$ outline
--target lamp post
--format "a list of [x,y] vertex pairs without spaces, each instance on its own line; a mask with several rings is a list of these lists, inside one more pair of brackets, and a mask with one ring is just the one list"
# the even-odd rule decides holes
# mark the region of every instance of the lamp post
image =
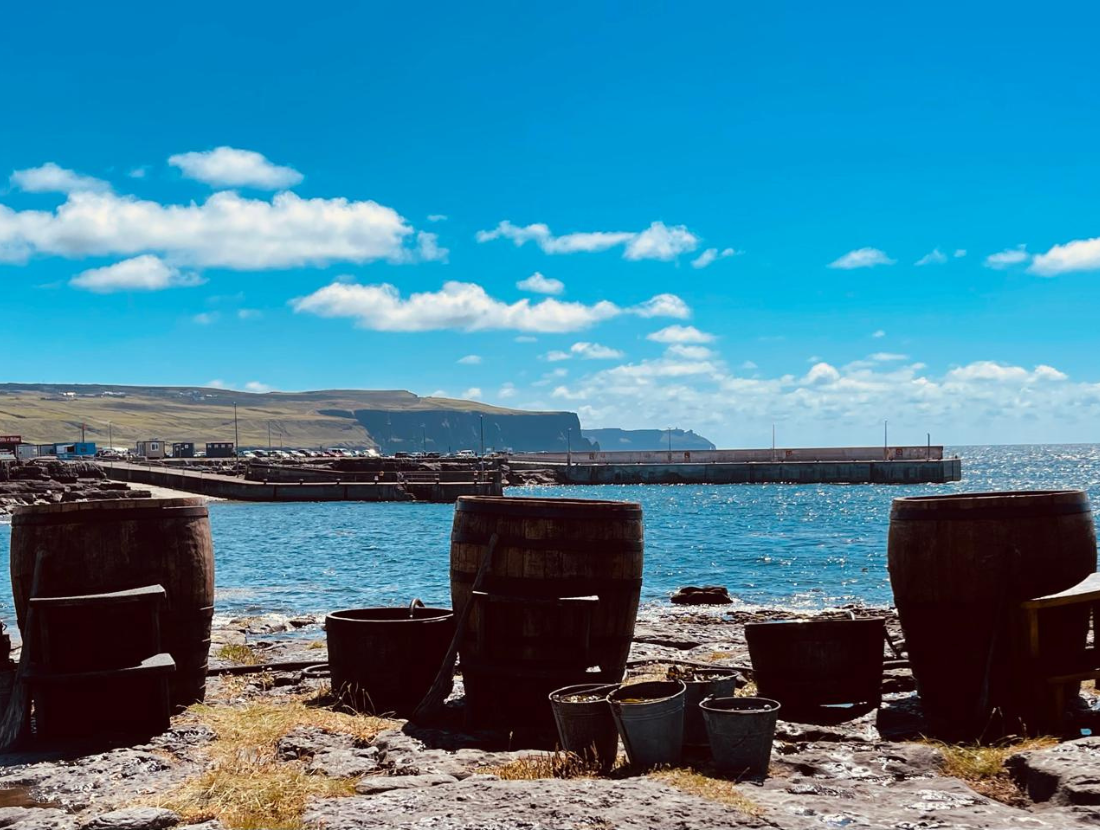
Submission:
[[889,456],[888,433],[888,420],[884,420],[884,460],[888,460]]
[[479,417],[480,421],[480,456],[484,457],[485,452],[484,435],[484,415],[480,413]]
[[567,430],[567,467],[571,466],[571,432],[572,430],[570,426]]
[[239,434],[237,412],[237,405],[235,401],[233,405],[234,419],[234,433],[235,437],[234,446],[234,457],[239,457]]

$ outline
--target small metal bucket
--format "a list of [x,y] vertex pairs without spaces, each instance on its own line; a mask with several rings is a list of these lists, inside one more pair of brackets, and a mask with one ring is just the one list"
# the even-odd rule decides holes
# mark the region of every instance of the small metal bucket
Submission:
[[705,698],[699,705],[705,721],[713,758],[717,767],[724,772],[742,774],[759,774],[767,772],[780,704],[776,700],[754,697]]
[[683,744],[684,706],[686,687],[682,680],[646,682],[620,687],[607,697],[630,764],[638,768],[648,768],[660,765],[677,765],[681,759]]
[[[607,695],[619,687],[614,684],[580,684],[565,687],[550,693],[549,698],[562,750],[573,753],[586,760],[598,763],[602,772],[607,772],[612,768],[616,760],[619,736]],[[577,702],[568,700],[569,696],[596,696],[598,700]]]
[[708,738],[703,714],[699,704],[707,697],[719,698],[732,696],[742,680],[740,673],[733,669],[716,668],[704,670],[707,674],[722,675],[703,680],[684,680],[686,686],[684,718],[684,745],[688,747],[704,748],[708,746]]

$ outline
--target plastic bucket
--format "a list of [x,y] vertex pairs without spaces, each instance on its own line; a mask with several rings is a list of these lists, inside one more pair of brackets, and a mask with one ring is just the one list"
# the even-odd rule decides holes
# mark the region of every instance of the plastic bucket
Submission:
[[683,742],[684,710],[686,687],[682,680],[646,682],[620,687],[607,697],[630,764],[635,767],[646,768],[662,765],[677,765],[681,759]]
[[707,697],[719,698],[732,697],[741,680],[741,674],[733,669],[714,668],[699,671],[713,677],[700,680],[685,679],[684,746],[703,748],[708,747],[708,737],[703,715],[699,705]]
[[706,699],[699,704],[705,721],[713,758],[717,767],[724,772],[756,774],[767,773],[780,703],[772,699],[755,697],[723,697]]
[[[619,736],[614,716],[606,696],[617,689],[618,685],[596,684],[579,684],[558,689],[550,694],[549,698],[562,750],[573,753],[586,760],[598,763],[603,772],[609,771],[616,761]],[[576,701],[568,699],[577,696],[595,699]]]

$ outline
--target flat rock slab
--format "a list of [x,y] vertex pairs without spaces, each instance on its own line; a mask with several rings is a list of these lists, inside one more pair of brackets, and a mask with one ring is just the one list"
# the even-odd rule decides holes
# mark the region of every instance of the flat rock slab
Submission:
[[1046,749],[1028,751],[1012,756],[1007,763],[1018,783],[1024,787],[1032,801],[1057,805],[1079,805],[1096,806],[1097,819],[1100,824],[1100,737],[1092,737],[1063,743]]
[[408,726],[402,729],[387,730],[379,733],[373,744],[379,750],[381,767],[397,775],[441,774],[463,779],[486,767],[502,765],[532,755],[531,751],[504,751],[478,748],[477,744],[485,745],[485,741],[473,736]]
[[503,781],[477,775],[457,784],[392,791],[376,795],[313,801],[307,809],[303,825],[320,830],[367,830],[375,827],[390,830],[550,830],[655,830],[721,830],[725,828],[766,826],[756,819],[717,802],[704,800],[647,779],[613,780],[571,780]]
[[62,809],[31,807],[5,807],[0,809],[0,828],[7,830],[76,830],[77,824],[76,819]]
[[422,774],[420,775],[388,775],[367,777],[356,784],[356,793],[363,795],[372,795],[395,790],[444,785],[457,783],[459,779],[449,775],[439,774]]
[[180,824],[180,816],[171,810],[153,807],[137,807],[107,812],[80,823],[80,830],[164,830]]
[[0,789],[18,787],[29,788],[40,802],[60,805],[73,813],[93,807],[108,809],[132,802],[152,792],[162,791],[198,768],[198,764],[172,761],[162,755],[142,749],[123,748],[61,761],[44,761],[0,767]]

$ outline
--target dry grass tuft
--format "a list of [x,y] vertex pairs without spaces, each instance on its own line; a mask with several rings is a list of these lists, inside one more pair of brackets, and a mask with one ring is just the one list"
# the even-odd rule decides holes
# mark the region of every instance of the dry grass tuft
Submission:
[[381,730],[396,725],[387,719],[333,711],[313,705],[303,697],[276,702],[256,701],[238,705],[196,705],[185,716],[214,730],[216,738],[207,749],[207,769],[159,798],[154,803],[175,810],[189,823],[216,818],[228,827],[249,830],[256,828],[297,828],[309,797],[330,797],[352,795],[355,781],[309,774],[300,761],[282,762],[277,759],[277,742],[298,727],[315,727],[351,735],[363,742],[373,739]]
[[520,758],[503,765],[486,768],[482,772],[499,776],[502,780],[530,780],[551,778],[562,779],[590,778],[597,777],[600,771],[598,763],[587,760],[573,753],[559,751]]
[[740,791],[735,783],[728,780],[708,777],[691,768],[671,768],[650,773],[648,777],[682,791],[727,805],[740,812],[750,816],[759,817],[763,815],[763,809]]
[[327,643],[323,640],[314,640],[309,643],[307,647],[310,650],[321,650],[327,648]]
[[1056,739],[1047,737],[1033,739],[1004,741],[989,745],[975,744],[949,744],[938,741],[926,741],[929,745],[937,749],[943,757],[941,768],[944,774],[965,781],[972,789],[989,798],[1014,806],[1025,806],[1030,802],[1010,775],[1005,765],[1008,758],[1018,752],[1050,747],[1058,743]]
[[734,694],[735,696],[746,697],[755,697],[758,693],[758,689],[755,681],[748,680],[745,685],[737,689]]
[[220,659],[226,660],[241,665],[258,665],[260,662],[260,658],[248,645],[232,643],[223,645],[215,651],[215,656]]

